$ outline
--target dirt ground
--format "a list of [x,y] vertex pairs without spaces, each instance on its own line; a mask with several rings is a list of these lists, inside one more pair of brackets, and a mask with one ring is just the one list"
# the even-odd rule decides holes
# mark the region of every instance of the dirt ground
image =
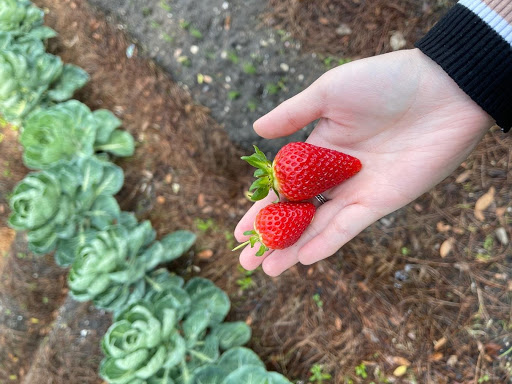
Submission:
[[[510,167],[512,138],[493,128],[466,162],[437,187],[404,208],[375,223],[343,248],[336,256],[310,267],[296,266],[278,278],[269,278],[260,271],[249,274],[238,267],[237,255],[228,250],[233,246],[232,229],[249,204],[242,195],[250,182],[251,171],[237,159],[242,151],[228,139],[228,134],[191,90],[184,88],[178,73],[171,76],[136,50],[127,57],[132,41],[116,23],[108,22],[81,0],[39,0],[35,3],[48,9],[47,24],[57,30],[60,36],[50,42],[49,49],[68,62],[78,64],[91,74],[91,82],[76,96],[92,108],[107,108],[115,112],[137,140],[136,156],[119,162],[126,174],[126,184],[118,198],[124,209],[136,211],[138,217],[150,219],[160,235],[179,228],[191,229],[200,236],[194,250],[170,267],[187,277],[195,275],[208,276],[228,292],[233,302],[230,318],[244,320],[252,325],[253,335],[250,345],[272,370],[277,370],[292,380],[308,382],[311,368],[318,365],[333,377],[323,383],[506,383],[511,377],[512,282],[510,234],[512,215],[510,184],[512,173]],[[33,338],[27,328],[18,329],[12,322],[3,321],[0,336],[13,333],[33,343],[2,358],[0,381],[32,383],[101,383],[95,373],[100,357],[94,348],[110,319],[103,314],[69,302],[60,284],[41,281],[29,291],[30,274],[14,274],[9,284],[29,293],[25,309],[18,307],[14,313],[38,310],[46,331]],[[287,0],[261,13],[261,23],[295,32],[294,19],[313,27],[301,46],[314,52],[314,36],[328,36],[328,29],[339,28],[339,1],[303,2]],[[367,37],[365,44],[341,46],[340,51],[322,54],[358,54],[380,53],[389,49],[388,38],[392,28],[403,28],[405,21],[389,16],[381,46],[375,43],[377,37]],[[440,2],[423,2],[432,12],[402,30],[408,45],[447,7]],[[9,168],[8,176],[0,179],[0,208],[5,221],[8,189],[26,172],[20,168]],[[379,15],[402,14],[405,1],[377,11],[378,3],[362,2],[370,24]],[[1,141],[0,162],[20,158],[15,132]],[[44,312],[34,299],[52,296],[53,311]],[[353,36],[359,36],[356,26],[366,25],[359,20],[351,26]],[[85,329],[87,344],[81,347],[80,338]]]

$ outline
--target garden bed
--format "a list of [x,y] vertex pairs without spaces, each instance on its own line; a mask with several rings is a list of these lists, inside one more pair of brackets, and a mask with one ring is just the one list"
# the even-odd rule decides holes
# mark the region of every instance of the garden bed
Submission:
[[[403,209],[381,220],[358,236],[334,257],[309,267],[296,266],[278,278],[269,278],[259,270],[252,275],[239,269],[237,255],[229,250],[233,244],[231,233],[237,221],[248,207],[244,192],[250,182],[251,171],[238,159],[242,151],[228,139],[228,135],[200,104],[169,75],[149,60],[136,53],[127,57],[132,41],[113,23],[109,23],[83,1],[37,0],[36,5],[48,8],[47,24],[59,32],[59,37],[50,41],[49,49],[67,62],[79,65],[91,75],[91,81],[76,97],[93,109],[108,108],[123,120],[123,127],[132,133],[138,142],[135,156],[118,162],[127,175],[124,188],[118,196],[123,209],[134,211],[140,219],[149,219],[160,235],[179,229],[190,229],[200,236],[193,251],[171,266],[187,278],[197,275],[208,277],[229,293],[233,303],[229,318],[249,322],[254,330],[250,346],[263,358],[268,368],[282,372],[287,378],[308,381],[311,367],[320,366],[332,375],[332,382],[384,382],[385,377],[398,382],[469,382],[487,377],[500,383],[510,377],[507,355],[499,356],[508,349],[510,316],[510,245],[504,244],[495,231],[510,226],[511,139],[492,129],[468,160],[440,185]],[[99,358],[83,361],[84,353],[96,353],[98,342],[108,320],[105,315],[65,301],[61,284],[47,282],[30,291],[26,308],[17,308],[13,315],[40,319],[40,324],[51,328],[42,333],[25,328],[19,330],[21,337],[31,338],[31,344],[11,356],[5,377],[48,383],[71,382],[73,363],[66,363],[63,357],[82,364],[80,382],[101,383],[95,373]],[[10,161],[9,173],[1,175],[2,199],[0,209],[6,210],[5,195],[27,170],[20,168],[16,131],[4,126],[5,137],[0,148],[0,162]],[[475,202],[492,188],[495,192],[482,216],[475,215]],[[52,311],[39,308],[34,302],[51,295]],[[22,293],[34,271],[30,270],[17,279]],[[74,315],[87,320],[88,324],[64,321],[71,328],[62,327],[62,320]],[[87,330],[88,347],[78,348],[82,330]],[[452,250],[442,258],[439,251],[442,244],[452,244]],[[50,336],[40,347],[32,332]],[[406,373],[398,378],[396,368],[406,366]],[[21,311],[41,311],[39,317]],[[4,268],[3,276],[15,276]],[[65,346],[64,351],[55,351],[56,346]],[[275,18],[283,13],[277,8]]]

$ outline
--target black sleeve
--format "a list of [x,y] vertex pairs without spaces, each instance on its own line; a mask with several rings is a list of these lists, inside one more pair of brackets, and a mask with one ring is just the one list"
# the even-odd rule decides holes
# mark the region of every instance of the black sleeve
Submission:
[[[440,65],[444,70],[459,86],[466,93],[485,111],[494,119],[504,132],[508,132],[512,126],[512,44],[512,23],[507,20],[512,20],[512,13],[497,12],[481,0],[460,1],[420,40],[416,43],[416,47]],[[511,2],[507,0],[508,5],[510,9]]]

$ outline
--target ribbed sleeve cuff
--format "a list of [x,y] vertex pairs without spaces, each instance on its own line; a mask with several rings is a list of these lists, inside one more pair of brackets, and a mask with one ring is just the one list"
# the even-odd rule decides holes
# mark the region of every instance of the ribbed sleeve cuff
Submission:
[[506,132],[512,127],[512,47],[498,32],[470,9],[459,3],[452,8],[416,45],[422,52],[438,63],[459,86],[466,93],[485,111],[496,120],[497,124]]

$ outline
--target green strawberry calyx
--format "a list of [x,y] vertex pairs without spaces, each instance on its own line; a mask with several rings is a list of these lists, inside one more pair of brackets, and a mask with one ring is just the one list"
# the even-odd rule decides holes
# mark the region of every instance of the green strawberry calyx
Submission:
[[271,188],[275,192],[278,197],[277,201],[279,201],[279,197],[278,184],[275,178],[272,164],[261,150],[254,144],[255,153],[250,156],[244,156],[240,158],[245,161],[246,161],[251,165],[258,168],[254,173],[254,177],[258,178],[253,183],[248,190],[252,193],[250,197],[251,201],[257,201],[262,199],[267,196]]
[[258,234],[256,230],[249,230],[251,231],[246,231],[245,230],[244,235],[249,236],[251,236],[250,239],[234,248],[232,251],[238,250],[239,249],[249,244],[250,244],[251,248],[253,248],[258,241],[261,245],[257,253],[256,252],[256,256],[262,256],[265,252],[269,250],[269,248],[263,244],[261,240],[261,236]]

